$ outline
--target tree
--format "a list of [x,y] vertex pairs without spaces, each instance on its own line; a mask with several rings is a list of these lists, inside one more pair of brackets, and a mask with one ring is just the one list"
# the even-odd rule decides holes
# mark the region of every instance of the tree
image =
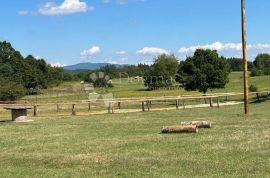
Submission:
[[176,79],[177,82],[181,83],[186,90],[198,90],[201,92],[206,93],[208,89],[219,88],[224,88],[229,81],[228,77],[229,73],[229,67],[228,63],[224,57],[220,57],[216,50],[211,50],[197,49],[192,57],[188,57],[185,61],[181,63]]
[[265,68],[269,68],[270,66],[270,55],[268,54],[258,54],[255,59],[254,61],[254,65],[255,67],[260,69]]
[[51,65],[47,64],[44,59],[37,59],[31,55],[30,55],[25,58],[20,54],[20,52],[15,50],[10,43],[6,42],[7,41],[1,42],[0,40],[0,79],[5,81],[1,82],[0,99],[10,99],[12,100],[17,98],[26,91],[30,94],[34,94],[31,92],[42,88],[46,88],[49,86],[54,86],[59,84],[64,81],[64,70],[61,68],[52,67]]
[[173,55],[169,55],[163,54],[154,59],[154,63],[144,77],[145,81],[144,83],[148,88],[149,89],[155,89],[163,87],[167,87],[172,86],[175,79],[176,74],[179,66],[179,62],[175,56]]
[[[227,60],[229,64],[230,70],[231,71],[243,71],[243,59],[239,58],[228,58]],[[249,61],[248,62],[248,69],[251,70],[253,69],[253,62]]]
[[268,54],[258,54],[253,63],[254,65],[254,67],[251,73],[251,76],[257,76],[266,75],[270,75],[270,55]]

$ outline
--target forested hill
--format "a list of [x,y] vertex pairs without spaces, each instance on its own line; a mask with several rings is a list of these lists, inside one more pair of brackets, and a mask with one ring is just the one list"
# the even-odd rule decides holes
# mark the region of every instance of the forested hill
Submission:
[[117,67],[129,66],[127,65],[114,64],[108,63],[80,63],[76,64],[67,66],[64,66],[64,70],[72,70],[70,71],[75,70],[97,70],[103,67],[110,65],[113,65]]
[[25,94],[25,92],[30,92],[51,86],[58,85],[66,79],[70,79],[70,76],[64,72],[62,68],[54,67],[46,63],[45,59],[37,59],[31,55],[24,58],[19,51],[15,50],[10,43],[6,42],[7,41],[1,42],[0,40],[0,84],[1,82],[0,91],[0,100],[11,99],[15,99],[20,96]]

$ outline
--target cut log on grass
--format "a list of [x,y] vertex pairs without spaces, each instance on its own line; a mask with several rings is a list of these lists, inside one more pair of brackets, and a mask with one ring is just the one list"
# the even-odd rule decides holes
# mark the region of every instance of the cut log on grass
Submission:
[[197,133],[198,131],[198,127],[197,129],[196,125],[185,125],[187,126],[179,125],[175,125],[173,126],[167,126],[163,127],[161,132],[164,133]]
[[199,128],[211,128],[211,126],[212,126],[210,121],[184,121],[186,122],[181,122],[181,125],[194,125],[198,127]]

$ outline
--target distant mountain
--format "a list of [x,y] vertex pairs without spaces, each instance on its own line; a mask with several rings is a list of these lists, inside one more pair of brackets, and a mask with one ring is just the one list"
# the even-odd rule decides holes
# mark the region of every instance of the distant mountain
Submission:
[[79,63],[77,64],[66,66],[63,67],[65,71],[66,70],[96,70],[107,65],[114,65],[118,67],[125,66],[125,65],[114,64],[106,63]]

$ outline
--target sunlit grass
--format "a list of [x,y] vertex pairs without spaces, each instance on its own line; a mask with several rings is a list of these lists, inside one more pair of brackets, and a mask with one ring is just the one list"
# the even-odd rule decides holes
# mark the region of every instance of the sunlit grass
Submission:
[[[0,122],[0,151],[0,177],[129,177],[268,177],[270,173],[270,160],[269,156],[270,152],[270,124],[269,120],[270,112],[270,101],[250,105],[251,113],[247,116],[243,116],[243,105],[223,107],[219,109],[215,108],[200,108],[184,110],[179,110],[124,114],[110,114],[90,116],[47,117],[35,118],[34,122],[18,124],[7,122]],[[182,134],[164,135],[160,134],[161,127],[165,125],[174,125],[186,120],[210,120],[213,124],[213,129],[200,130],[198,134]]]

